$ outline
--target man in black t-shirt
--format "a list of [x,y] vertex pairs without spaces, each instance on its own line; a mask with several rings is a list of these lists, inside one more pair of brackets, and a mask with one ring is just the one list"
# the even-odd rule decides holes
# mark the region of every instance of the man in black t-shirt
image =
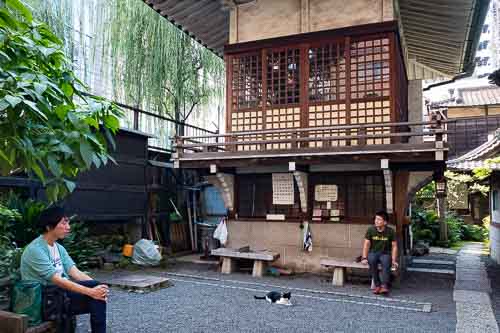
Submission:
[[[397,243],[395,237],[395,233],[393,229],[387,226],[388,218],[388,214],[384,211],[380,211],[376,213],[374,220],[374,225],[369,228],[366,233],[363,247],[362,260],[363,265],[369,264],[370,272],[375,284],[374,294],[386,294],[389,292],[388,285],[392,263],[392,267],[397,268]],[[382,267],[382,273],[380,278],[378,271],[378,264],[380,263]]]

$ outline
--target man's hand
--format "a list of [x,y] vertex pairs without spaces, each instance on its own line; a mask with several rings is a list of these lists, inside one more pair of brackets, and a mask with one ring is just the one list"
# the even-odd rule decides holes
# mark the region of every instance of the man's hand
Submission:
[[392,263],[392,267],[394,270],[398,269],[399,265],[397,261],[393,260]]
[[364,257],[361,261],[362,264],[364,265],[368,265],[368,260],[365,258]]
[[95,287],[90,289],[88,296],[89,296],[97,300],[105,301],[106,303],[109,290],[109,289],[107,285],[99,285]]

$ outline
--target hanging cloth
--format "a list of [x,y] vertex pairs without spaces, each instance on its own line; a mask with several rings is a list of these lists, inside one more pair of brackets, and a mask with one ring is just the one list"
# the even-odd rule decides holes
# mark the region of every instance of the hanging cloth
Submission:
[[312,252],[313,242],[311,231],[310,227],[308,222],[304,222],[304,226],[303,231],[304,231],[303,238],[303,250],[305,251]]

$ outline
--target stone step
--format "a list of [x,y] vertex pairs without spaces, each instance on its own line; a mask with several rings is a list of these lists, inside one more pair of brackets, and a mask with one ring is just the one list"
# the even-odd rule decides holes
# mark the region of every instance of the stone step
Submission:
[[428,259],[414,258],[413,260],[412,258],[412,263],[417,264],[423,264],[442,265],[454,265],[454,261],[446,260],[438,260]]
[[412,272],[434,273],[439,274],[454,275],[455,273],[455,271],[451,269],[442,269],[432,268],[414,267],[409,267],[408,266],[407,271]]

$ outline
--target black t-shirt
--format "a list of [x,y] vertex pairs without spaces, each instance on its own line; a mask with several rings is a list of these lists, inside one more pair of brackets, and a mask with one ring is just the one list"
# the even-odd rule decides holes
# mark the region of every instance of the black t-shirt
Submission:
[[375,226],[371,226],[367,231],[365,235],[365,239],[370,240],[370,252],[381,252],[390,254],[392,250],[392,243],[395,239],[395,233],[393,229],[387,226],[386,226],[382,232],[378,231]]

